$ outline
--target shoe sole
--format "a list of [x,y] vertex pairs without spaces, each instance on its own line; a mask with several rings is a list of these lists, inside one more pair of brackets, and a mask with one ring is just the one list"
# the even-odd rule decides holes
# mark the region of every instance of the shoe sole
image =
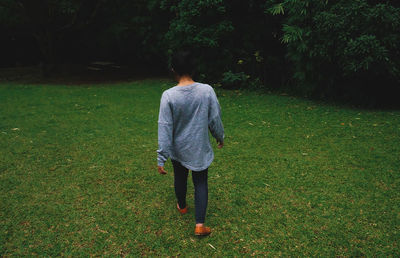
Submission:
[[202,233],[204,234],[200,233],[195,233],[196,236],[207,236],[211,234],[211,232],[207,233]]
[[212,233],[207,233],[209,234],[194,234],[197,236],[207,236],[211,234]]

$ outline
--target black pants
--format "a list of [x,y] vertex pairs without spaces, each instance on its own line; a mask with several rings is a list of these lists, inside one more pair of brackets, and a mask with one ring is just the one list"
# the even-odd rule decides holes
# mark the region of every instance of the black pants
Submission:
[[[192,171],[192,178],[194,186],[195,192],[195,217],[196,223],[205,223],[205,218],[208,200],[208,184],[207,180],[208,176],[208,168],[201,171]],[[174,182],[175,192],[178,202],[179,208],[186,208],[187,179],[189,170],[185,167],[178,161],[172,160],[174,171]]]

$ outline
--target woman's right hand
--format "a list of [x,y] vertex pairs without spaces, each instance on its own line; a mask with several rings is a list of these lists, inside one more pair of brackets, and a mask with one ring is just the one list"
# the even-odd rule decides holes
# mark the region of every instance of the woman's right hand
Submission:
[[158,172],[161,174],[167,174],[167,171],[165,171],[164,167],[160,166],[158,166]]
[[219,149],[223,148],[224,144],[224,142],[221,142],[217,141],[218,147],[217,145],[218,149]]

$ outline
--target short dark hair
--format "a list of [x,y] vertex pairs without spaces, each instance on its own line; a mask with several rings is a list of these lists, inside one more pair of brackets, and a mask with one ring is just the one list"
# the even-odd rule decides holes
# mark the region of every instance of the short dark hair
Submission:
[[190,50],[180,50],[173,53],[171,59],[171,67],[178,76],[188,75],[192,77],[194,75],[195,69],[194,61],[192,53]]

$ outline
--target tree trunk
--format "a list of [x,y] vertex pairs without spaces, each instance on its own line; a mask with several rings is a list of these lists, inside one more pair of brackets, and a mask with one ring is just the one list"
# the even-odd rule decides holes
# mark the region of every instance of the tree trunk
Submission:
[[51,21],[51,13],[50,6],[47,0],[39,0],[35,1],[29,0],[18,0],[30,22],[31,31],[36,40],[39,47],[42,55],[41,70],[43,76],[48,76],[54,69],[54,60],[55,62],[54,54],[55,32],[52,26]]
[[50,75],[55,69],[55,65],[54,47],[55,35],[54,33],[47,30],[46,30],[42,33],[34,33],[34,35],[37,41],[39,47],[42,54],[41,73],[42,76],[46,77]]

